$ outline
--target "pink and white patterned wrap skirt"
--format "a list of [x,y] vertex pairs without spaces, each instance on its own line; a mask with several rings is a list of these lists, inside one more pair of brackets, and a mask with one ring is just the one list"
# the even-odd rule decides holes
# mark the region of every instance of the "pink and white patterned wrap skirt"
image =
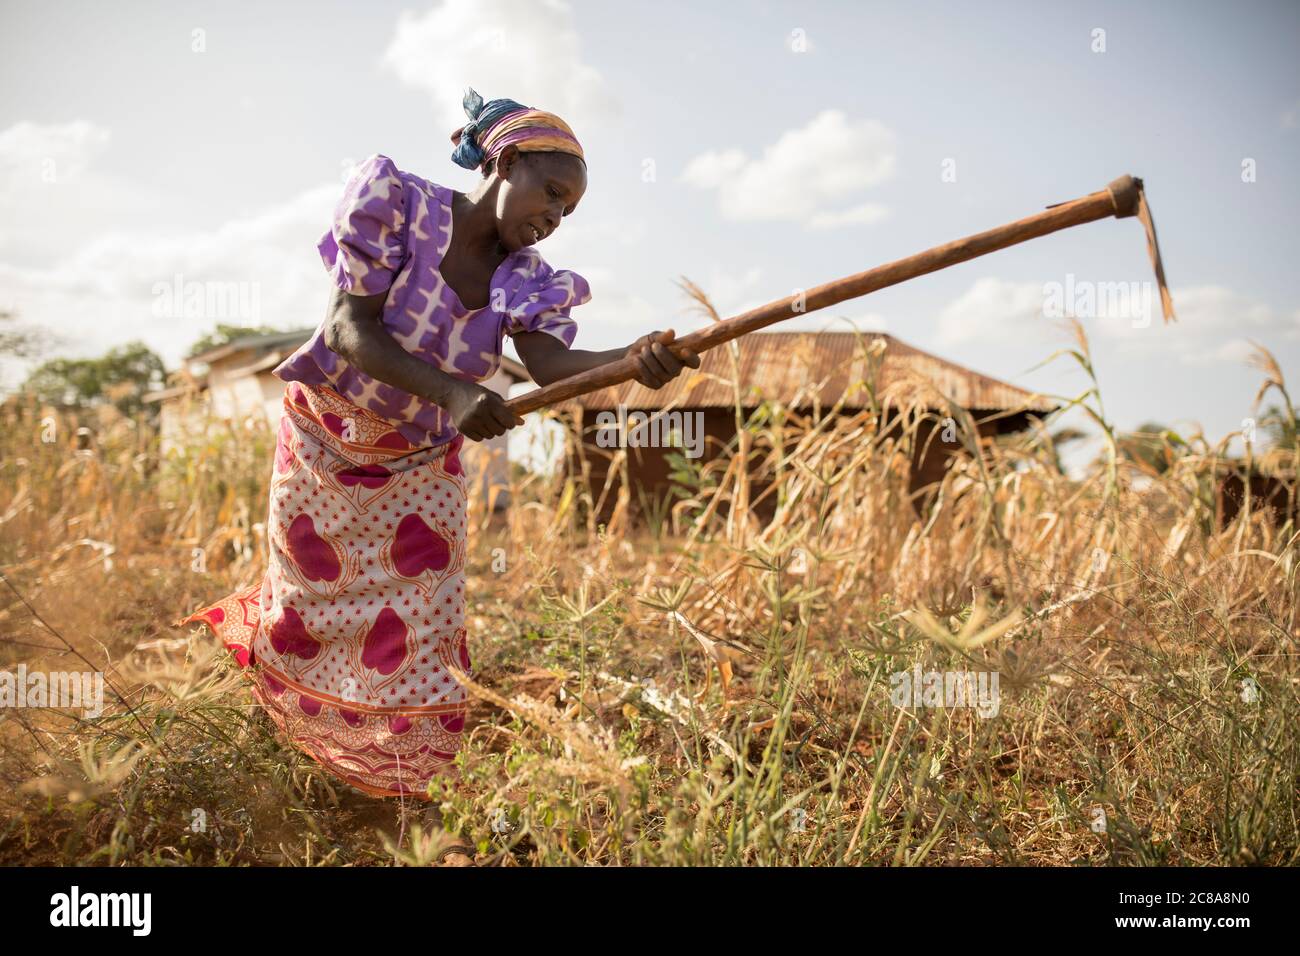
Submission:
[[263,580],[179,621],[208,624],[252,679],[254,695],[289,739],[342,781],[375,796],[424,796],[434,774],[456,780],[455,760],[469,704],[464,689],[445,668],[450,664],[473,677],[465,630],[466,483],[458,455],[464,436],[435,447],[415,447],[389,421],[357,406],[329,388],[291,382],[286,387],[271,484],[268,527],[269,563]]

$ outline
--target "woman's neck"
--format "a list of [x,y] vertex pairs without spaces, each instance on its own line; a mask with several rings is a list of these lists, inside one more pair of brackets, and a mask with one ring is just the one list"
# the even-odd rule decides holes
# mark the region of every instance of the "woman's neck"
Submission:
[[462,194],[454,191],[453,215],[458,215],[453,232],[453,240],[464,252],[478,259],[501,260],[507,253],[500,241],[493,207],[495,192],[481,189],[471,194]]

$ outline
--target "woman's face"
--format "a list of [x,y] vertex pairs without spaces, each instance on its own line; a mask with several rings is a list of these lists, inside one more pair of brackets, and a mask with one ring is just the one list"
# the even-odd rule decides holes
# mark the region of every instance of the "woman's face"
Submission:
[[521,152],[512,144],[506,147],[498,157],[493,174],[501,180],[496,211],[499,238],[509,253],[536,244],[554,233],[564,216],[572,213],[585,192],[587,181],[585,163],[574,155],[552,152]]

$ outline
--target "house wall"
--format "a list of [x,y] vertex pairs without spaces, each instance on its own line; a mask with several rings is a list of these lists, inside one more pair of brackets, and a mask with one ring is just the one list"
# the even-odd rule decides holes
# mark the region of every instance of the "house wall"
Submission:
[[[1288,509],[1293,507],[1292,518],[1300,521],[1300,495],[1293,499],[1288,483],[1272,476],[1267,476],[1254,472],[1249,475],[1249,494],[1254,512],[1266,511],[1275,525],[1282,525],[1287,519]],[[1219,478],[1216,486],[1217,526],[1221,530],[1235,520],[1246,504],[1247,481],[1242,473],[1246,470],[1242,466]]]
[[[683,448],[643,447],[627,447],[628,471],[632,486],[630,506],[633,516],[640,516],[641,506],[638,490],[649,500],[664,499],[671,483],[670,475],[672,468],[668,459],[670,454],[684,454]],[[589,488],[594,503],[599,501],[614,457],[620,449],[616,447],[600,447],[597,441],[597,412],[586,408],[583,412],[583,450],[589,469]],[[700,465],[718,458],[735,432],[733,412],[728,409],[683,409],[687,413],[703,413],[703,455],[689,461]],[[619,479],[617,475],[596,517],[597,522],[608,522],[616,505]],[[566,465],[574,475],[579,473],[580,463],[570,448]]]
[[212,413],[220,419],[242,422],[251,415],[266,419],[265,395],[261,379],[265,376],[269,377],[269,372],[239,375],[228,375],[218,367],[214,367],[209,374],[207,395]]
[[256,378],[259,386],[259,399],[263,416],[274,433],[278,432],[279,423],[283,413],[283,401],[285,385],[281,380],[275,377],[268,370],[257,374]]
[[174,400],[169,400],[162,403],[159,412],[159,430],[161,451],[165,456],[170,450],[184,446],[183,435],[185,418],[180,401]]
[[[160,429],[163,452],[186,446],[186,434],[194,434],[203,428],[206,416],[242,423],[251,418],[265,422],[274,435],[278,428],[283,408],[284,383],[273,375],[270,368],[251,374],[233,374],[219,366],[214,366],[209,373],[209,386],[200,400],[170,399],[163,402],[160,411]],[[496,507],[504,507],[509,501],[508,491],[509,464],[507,435],[502,435],[483,443],[467,442],[463,462],[469,475],[482,474],[476,493],[487,496],[493,485],[499,486]],[[505,397],[513,378],[499,370],[482,384]],[[229,364],[237,368],[255,360],[246,354],[241,354]]]
[[[933,488],[943,477],[956,455],[963,453],[959,441],[944,443],[942,433],[932,434],[936,424],[932,419],[917,423],[917,440],[911,464],[909,487],[914,509],[920,515],[933,497]],[[626,448],[628,473],[632,486],[629,507],[633,519],[641,518],[642,501],[663,501],[671,484],[669,454],[683,452],[680,448],[630,448]],[[616,448],[602,448],[597,443],[597,411],[588,409],[583,412],[583,452],[589,467],[588,487],[594,503],[606,494],[596,516],[597,523],[609,521],[617,502],[620,477],[616,475],[607,493],[604,489]],[[717,459],[735,437],[735,413],[729,409],[683,409],[704,414],[704,454],[693,462],[702,463]],[[751,465],[750,497],[753,513],[764,523],[774,518],[777,502],[775,494],[762,497],[773,483],[758,476],[756,465]],[[985,438],[1024,426],[1023,418],[979,424],[979,433]],[[570,449],[567,464],[573,474],[578,474],[581,463]],[[895,436],[901,435],[902,426],[899,422],[890,429]],[[718,512],[725,516],[727,507],[724,501]]]

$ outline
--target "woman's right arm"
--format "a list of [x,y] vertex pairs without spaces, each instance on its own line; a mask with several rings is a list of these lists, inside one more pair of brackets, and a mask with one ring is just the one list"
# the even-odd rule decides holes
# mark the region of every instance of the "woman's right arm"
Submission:
[[334,287],[327,315],[325,342],[328,347],[350,364],[370,377],[437,404],[449,412],[458,430],[471,440],[480,441],[499,435],[524,421],[510,411],[501,397],[489,389],[455,377],[407,352],[382,325],[382,314],[387,292],[364,296],[353,295]]

